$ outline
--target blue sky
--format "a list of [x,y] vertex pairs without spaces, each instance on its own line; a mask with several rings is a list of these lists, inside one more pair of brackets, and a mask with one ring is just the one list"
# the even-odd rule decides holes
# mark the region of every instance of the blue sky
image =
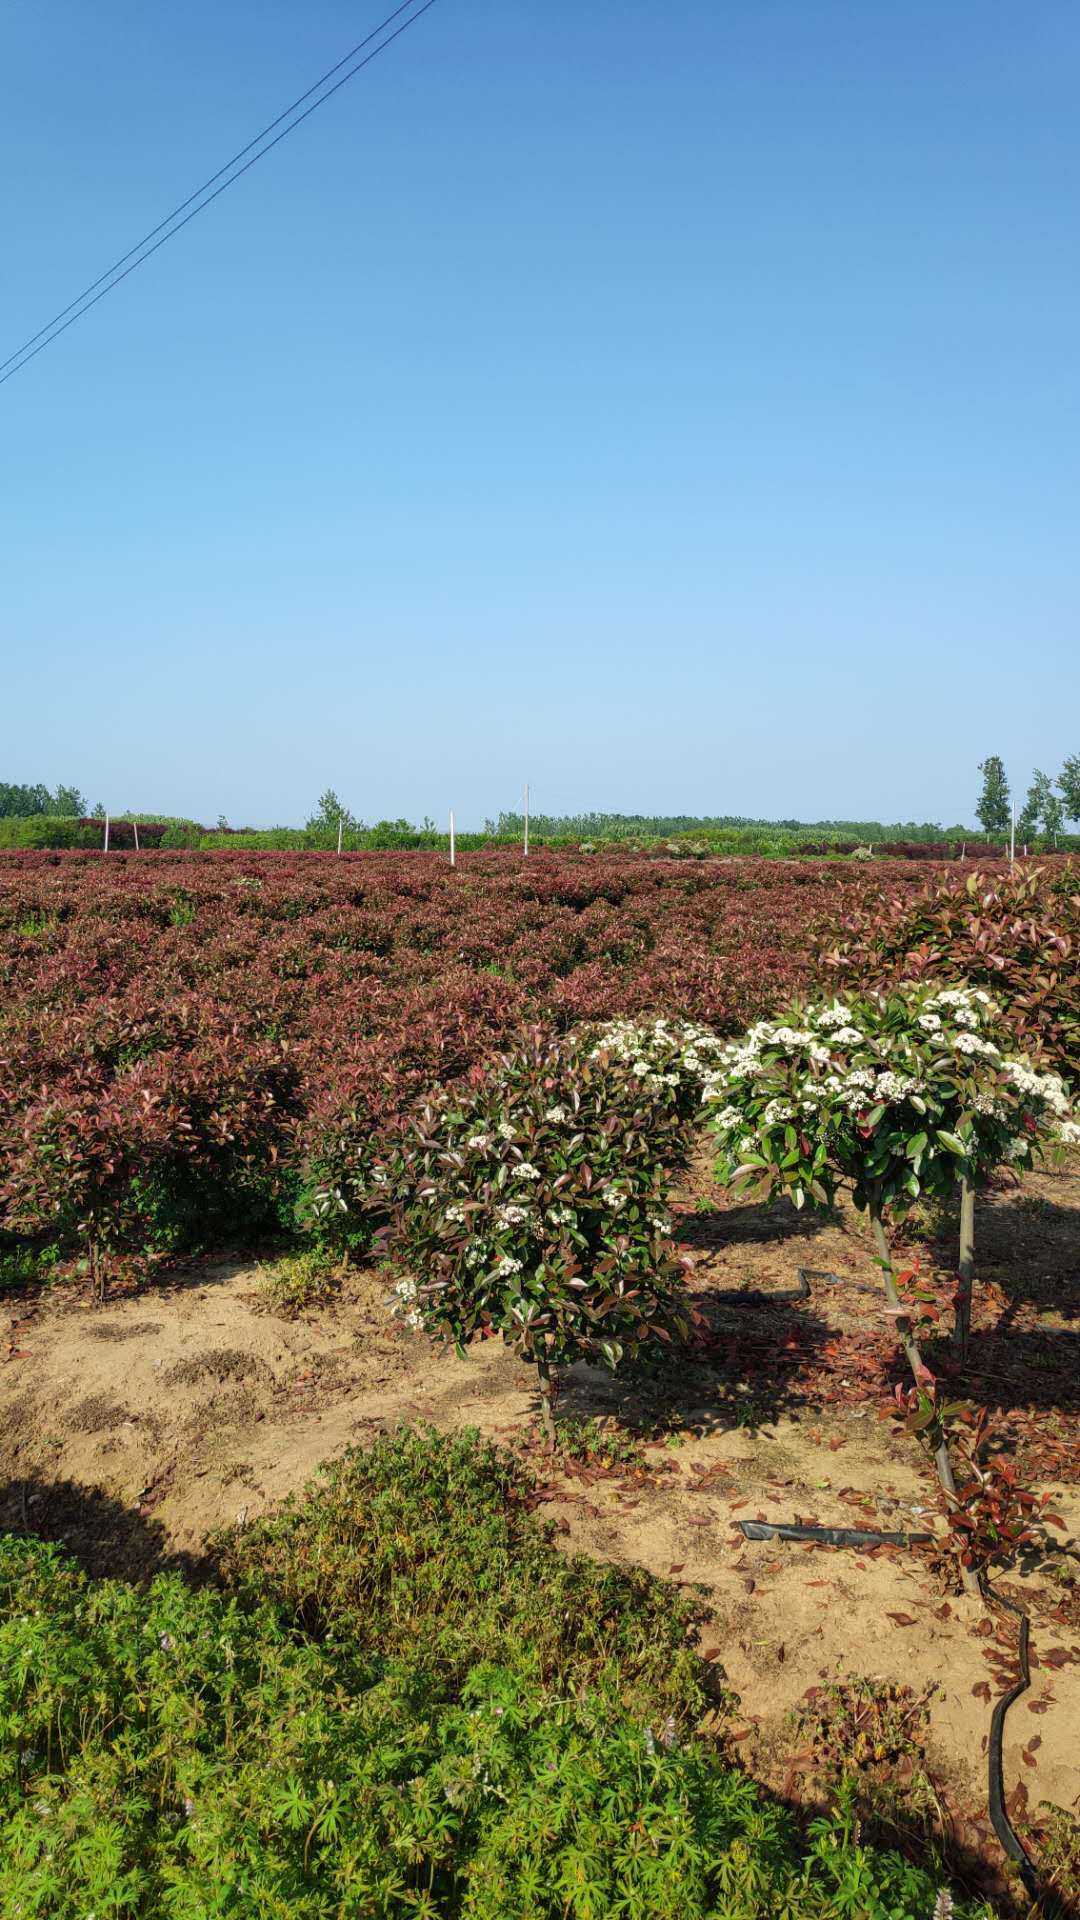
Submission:
[[[1080,14],[1070,0],[1019,9],[994,0],[880,7],[811,0],[645,5],[642,0],[439,0],[419,25],[0,394],[0,629],[4,645],[0,778],[73,780],[105,803],[263,823],[300,819],[328,783],[363,817],[433,814],[479,824],[531,784],[536,808],[816,816],[970,819],[980,758],[1000,751],[1016,786],[1080,748],[1080,266],[1076,244]],[[8,0],[0,30],[0,169],[4,182],[0,357],[15,347],[352,44],[380,15],[344,0],[192,0],[181,10],[117,0]]]

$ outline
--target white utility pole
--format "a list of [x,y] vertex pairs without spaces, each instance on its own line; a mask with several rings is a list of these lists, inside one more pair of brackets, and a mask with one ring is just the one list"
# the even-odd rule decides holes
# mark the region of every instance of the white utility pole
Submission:
[[456,866],[455,835],[454,811],[450,809],[449,818],[449,863],[452,868]]
[[104,840],[103,851],[107,853],[109,846],[109,829],[110,823],[107,811],[105,815],[104,834]]
[[138,826],[137,821],[133,822],[134,844],[135,851],[139,852],[139,847]]
[[524,856],[528,858],[529,848],[529,787],[527,782],[524,788],[524,837],[523,848]]
[[1011,826],[1010,833],[1009,854],[1010,864],[1015,864],[1015,843],[1016,813],[1015,802],[1013,802],[1011,810]]
[[343,817],[339,815],[337,839],[337,854],[340,856],[342,852]]

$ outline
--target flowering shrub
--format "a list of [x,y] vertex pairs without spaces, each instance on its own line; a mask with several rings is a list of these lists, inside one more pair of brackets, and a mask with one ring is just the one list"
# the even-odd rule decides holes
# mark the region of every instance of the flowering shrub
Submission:
[[385,1171],[396,1202],[395,1247],[421,1278],[400,1281],[397,1300],[409,1321],[464,1348],[472,1339],[497,1333],[538,1367],[548,1439],[553,1439],[554,1369],[579,1359],[611,1367],[687,1333],[692,1316],[684,1297],[679,1262],[673,1257],[664,1168],[682,1152],[686,1139],[669,1076],[645,1072],[589,1039],[546,1042],[538,1038],[464,1091],[450,1092],[420,1112]]
[[1030,1163],[1041,1135],[1052,1132],[1065,1141],[1080,1139],[1061,1078],[1005,1053],[1010,1038],[995,1000],[982,988],[901,985],[890,992],[794,1008],[784,1021],[760,1021],[738,1042],[729,1044],[709,1090],[719,1144],[718,1171],[726,1181],[785,1191],[796,1205],[830,1206],[839,1183],[850,1184],[856,1205],[876,1213],[905,1211],[923,1194],[945,1194],[963,1174],[974,1180],[1002,1162]]
[[[898,1294],[884,1224],[885,1216],[902,1214],[923,1194],[943,1194],[963,1180],[968,1190],[999,1161],[1027,1162],[1044,1132],[1079,1138],[1062,1080],[1002,1051],[1008,1040],[997,1005],[982,988],[905,985],[887,993],[794,1008],[784,1022],[760,1022],[724,1053],[724,1070],[711,1090],[719,1145],[718,1171],[728,1182],[788,1193],[796,1206],[829,1207],[840,1184],[850,1185],[856,1205],[869,1211],[890,1313],[919,1391],[934,1385],[919,1348],[912,1305]],[[942,1488],[955,1507],[958,1497],[945,1430],[932,1412],[935,1459]],[[965,1562],[965,1582],[974,1589],[977,1575]]]

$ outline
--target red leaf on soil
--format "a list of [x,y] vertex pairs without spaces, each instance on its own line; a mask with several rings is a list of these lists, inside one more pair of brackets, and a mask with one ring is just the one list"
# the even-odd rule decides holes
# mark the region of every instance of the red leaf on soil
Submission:
[[681,1573],[684,1569],[686,1563],[674,1563],[669,1566],[669,1574],[676,1574]]
[[987,1681],[981,1681],[973,1686],[971,1690],[973,1696],[989,1702],[991,1695],[991,1690]]
[[887,1617],[894,1621],[898,1626],[905,1627],[913,1626],[917,1624],[916,1620],[913,1616],[897,1612],[887,1612]]

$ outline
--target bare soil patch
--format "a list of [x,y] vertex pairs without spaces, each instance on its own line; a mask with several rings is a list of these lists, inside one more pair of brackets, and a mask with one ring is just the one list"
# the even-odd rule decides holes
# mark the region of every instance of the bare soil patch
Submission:
[[[934,1527],[934,1479],[917,1447],[876,1416],[897,1370],[861,1220],[849,1210],[825,1225],[784,1210],[718,1203],[703,1166],[683,1186],[681,1237],[695,1259],[693,1286],[714,1333],[702,1356],[632,1382],[578,1367],[567,1378],[559,1412],[618,1430],[617,1459],[594,1450],[555,1469],[535,1448],[537,1394],[528,1371],[493,1342],[461,1360],[402,1328],[388,1313],[385,1275],[357,1272],[328,1305],[291,1319],[270,1311],[260,1270],[238,1263],[200,1266],[98,1309],[70,1290],[7,1301],[0,1324],[0,1525],[61,1539],[96,1571],[141,1576],[169,1559],[196,1566],[212,1529],[265,1511],[305,1484],[321,1461],[400,1419],[469,1426],[530,1451],[544,1505],[565,1544],[704,1588],[711,1615],[702,1646],[721,1663],[739,1701],[732,1732],[749,1767],[792,1797],[816,1795],[815,1758],[794,1723],[811,1690],[866,1676],[927,1698],[924,1747],[942,1817],[966,1851],[996,1850],[985,1816],[985,1748],[992,1704],[1014,1670],[1015,1622],[954,1591],[944,1576],[916,1553],[748,1543],[737,1529],[741,1517],[900,1529]],[[1080,1413],[1080,1166],[1076,1162],[995,1192],[980,1211],[979,1281],[967,1391],[999,1409],[999,1437],[1040,1491],[1052,1489],[1065,1526],[1000,1582],[1032,1612],[1033,1687],[1007,1719],[1004,1768],[1016,1813],[1035,1815],[1041,1801],[1080,1809],[1076,1729],[1080,1719]],[[918,1248],[927,1270],[946,1257],[947,1237]],[[792,1299],[800,1267],[814,1271],[809,1299]]]

